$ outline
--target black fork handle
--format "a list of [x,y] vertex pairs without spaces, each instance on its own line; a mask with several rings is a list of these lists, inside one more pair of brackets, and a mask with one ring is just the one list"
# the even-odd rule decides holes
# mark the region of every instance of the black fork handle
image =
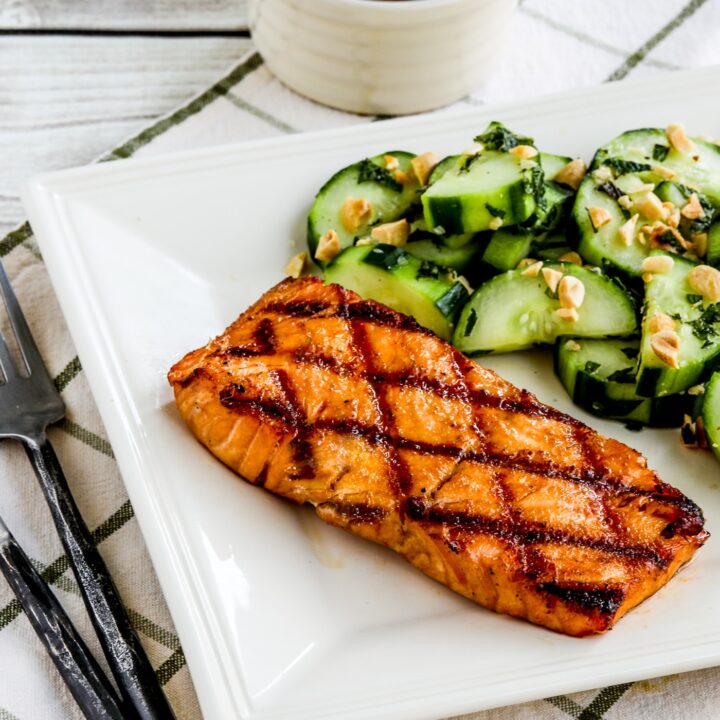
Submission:
[[124,716],[119,707],[112,687],[47,584],[36,571],[20,546],[0,521],[0,570],[10,585],[32,625],[81,710],[88,720],[123,720]]
[[174,715],[161,689],[155,672],[134,630],[107,568],[91,537],[72,496],[57,457],[48,439],[42,436],[34,439],[25,439],[24,444],[50,508],[53,520],[80,588],[88,612],[124,702],[125,720],[174,720]]

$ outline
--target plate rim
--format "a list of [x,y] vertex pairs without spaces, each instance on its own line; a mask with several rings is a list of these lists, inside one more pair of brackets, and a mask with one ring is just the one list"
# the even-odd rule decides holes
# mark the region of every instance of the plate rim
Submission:
[[[191,554],[174,526],[179,518],[168,517],[161,506],[162,483],[147,479],[162,471],[153,467],[151,448],[135,427],[133,394],[123,381],[122,372],[103,351],[103,323],[90,302],[78,302],[79,298],[92,299],[86,268],[64,210],[65,204],[88,189],[127,183],[132,178],[149,178],[183,171],[193,173],[205,167],[216,169],[226,164],[242,164],[269,160],[286,160],[288,147],[298,146],[298,154],[306,155],[316,143],[345,146],[349,137],[355,145],[388,134],[388,128],[411,131],[421,128],[441,134],[471,117],[492,112],[504,117],[531,112],[537,107],[552,106],[550,114],[558,114],[557,102],[577,107],[586,97],[594,102],[604,97],[619,102],[641,85],[645,95],[661,88],[665,93],[707,83],[708,79],[720,80],[720,65],[677,72],[641,80],[635,79],[539,97],[524,101],[482,106],[455,113],[439,113],[257,140],[87,166],[42,174],[26,181],[21,196],[46,262],[47,269],[90,384],[91,390],[116,454],[121,474],[186,654],[203,712],[209,717],[229,717],[228,711],[239,717],[266,718],[264,711],[254,712],[245,687],[239,695],[229,688],[243,678],[226,678],[227,665],[216,642],[211,649],[202,639],[202,626],[216,621],[194,584],[186,581],[193,576]],[[705,656],[652,665],[657,669],[630,674],[625,670],[610,670],[601,682],[607,684],[652,677],[659,673],[683,672],[720,663],[720,631],[701,635],[705,642],[679,643],[679,649],[713,646]],[[586,680],[548,682],[545,678],[541,697],[536,690],[514,690],[512,699],[499,700],[499,704],[513,704],[559,693],[569,693],[588,688]],[[450,711],[454,714],[478,709],[479,701],[468,696],[469,689],[434,690],[431,697],[443,699],[452,696],[456,701]],[[392,707],[397,718],[418,718],[418,708],[406,699],[382,707]],[[318,715],[310,707],[293,717],[332,717],[334,713]],[[86,344],[83,333],[95,340],[96,355],[82,349]],[[498,706],[496,698],[481,708]],[[224,697],[217,690],[223,677]],[[342,718],[356,717],[353,709]],[[72,276],[74,288],[67,282]]]

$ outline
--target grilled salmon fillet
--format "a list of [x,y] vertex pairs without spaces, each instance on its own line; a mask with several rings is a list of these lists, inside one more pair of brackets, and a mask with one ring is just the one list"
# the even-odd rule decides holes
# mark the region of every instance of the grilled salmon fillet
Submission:
[[315,277],[281,282],[238,318],[223,334],[181,359],[169,372],[179,411],[201,443],[247,481],[298,503],[311,503],[322,520],[393,549],[426,574],[485,607],[575,636],[601,633],[668,581],[707,539],[702,511],[678,490],[660,481],[641,454],[552,408],[470,360],[410,318]]

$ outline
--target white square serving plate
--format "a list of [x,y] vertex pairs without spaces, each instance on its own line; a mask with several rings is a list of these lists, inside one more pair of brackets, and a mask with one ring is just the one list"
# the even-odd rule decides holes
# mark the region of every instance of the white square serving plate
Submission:
[[[420,720],[720,664],[720,543],[712,537],[692,565],[603,637],[574,639],[488,612],[421,575],[393,553],[326,525],[312,515],[241,481],[195,442],[177,414],[165,376],[172,363],[219,332],[264,291],[281,279],[286,259],[303,247],[305,218],[316,190],[335,170],[355,160],[392,149],[448,153],[464,149],[489,120],[497,119],[534,138],[542,149],[589,159],[595,148],[623,130],[683,121],[691,133],[720,137],[720,68],[710,68],[636,82],[619,83],[524,103],[413,118],[143,160],[115,162],[45,175],[27,184],[24,201],[98,405],[185,650],[205,717],[211,720],[404,718]],[[548,353],[523,353],[486,360],[497,372],[561,409],[644,452],[654,468],[703,507],[711,533],[720,520],[720,468],[709,454],[682,449],[676,430],[631,432],[619,424],[601,421],[574,407],[553,375]]]

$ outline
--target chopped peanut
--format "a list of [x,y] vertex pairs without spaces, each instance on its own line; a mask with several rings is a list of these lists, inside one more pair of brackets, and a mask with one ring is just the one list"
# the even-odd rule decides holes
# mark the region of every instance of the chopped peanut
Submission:
[[687,389],[687,393],[692,396],[698,396],[705,393],[705,386],[701,384],[691,386],[691,387]]
[[399,162],[397,158],[393,155],[385,154],[384,157],[385,169],[391,172],[399,169]]
[[714,303],[720,301],[720,271],[707,265],[700,265],[695,267],[688,273],[687,280],[690,287],[708,301]]
[[497,230],[503,225],[503,221],[502,218],[498,217],[493,217],[488,224],[489,229],[493,230]]
[[566,349],[573,352],[579,352],[581,349],[581,345],[574,340],[570,339],[565,344]]
[[566,275],[560,281],[558,287],[558,296],[561,306],[565,308],[580,308],[584,300],[585,294],[585,287],[581,280],[571,275]]
[[396,170],[393,176],[396,181],[402,185],[406,185],[412,181],[411,175],[407,172],[400,170]]
[[633,202],[628,195],[623,195],[618,198],[618,204],[624,209],[628,210],[633,206]]
[[634,240],[637,223],[639,216],[638,214],[634,214],[631,218],[624,223],[619,229],[618,234],[622,242],[627,246],[631,246]]
[[588,209],[591,222],[595,230],[600,228],[612,220],[612,215],[608,210],[598,207],[592,207]]
[[572,308],[566,308],[562,307],[555,310],[554,314],[561,319],[567,322],[575,322],[579,319],[579,315],[576,309]]
[[534,158],[538,155],[538,150],[532,146],[528,145],[518,145],[510,149],[509,152],[511,154],[522,159],[527,160]]
[[406,244],[410,231],[410,225],[406,219],[402,219],[395,222],[387,223],[374,227],[371,232],[371,237],[379,242],[401,247]]
[[467,290],[468,294],[473,294],[473,289],[466,277],[463,275],[456,275],[454,279],[458,282]]
[[583,266],[583,261],[581,257],[576,251],[571,251],[564,254],[557,259],[561,262],[565,262],[574,264],[579,266]]
[[552,293],[555,293],[558,287],[558,285],[562,277],[562,273],[552,268],[543,267],[542,270],[542,274],[545,281],[548,287]]
[[577,190],[587,171],[587,167],[583,160],[575,158],[558,171],[552,179],[556,182],[569,186],[574,190]]
[[644,259],[641,264],[641,270],[645,273],[667,273],[673,268],[674,262],[672,258],[667,255],[653,255]]
[[648,322],[648,329],[651,334],[653,334],[665,329],[675,330],[675,321],[668,315],[664,313],[657,313],[652,316]]
[[537,259],[527,257],[520,260],[516,265],[516,269],[521,269],[529,266],[539,261],[535,260]]
[[373,244],[375,244],[376,241],[371,238],[373,237],[367,236],[366,237],[360,238],[355,244],[355,246],[365,246]]
[[421,186],[425,186],[432,171],[440,160],[440,156],[433,152],[428,152],[415,157],[411,160],[411,164],[413,171]]
[[299,278],[304,270],[307,259],[307,253],[303,251],[294,256],[285,266],[284,271],[288,276],[295,278]]
[[652,192],[655,188],[655,184],[651,183],[643,183],[628,191],[628,195],[636,195],[647,192]]
[[320,238],[315,254],[315,259],[323,262],[327,262],[335,258],[339,253],[341,248],[339,236],[335,230],[331,229]]
[[641,277],[644,283],[648,283],[652,281],[654,277],[653,273],[648,272],[644,272]]
[[673,170],[660,165],[656,165],[653,169],[653,172],[660,177],[665,180],[672,180],[676,176],[676,172]]
[[666,136],[671,146],[681,153],[686,154],[691,152],[695,146],[693,142],[689,139],[683,126],[677,123],[672,123],[666,127]]
[[644,192],[632,201],[633,209],[639,212],[643,216],[651,221],[662,220],[666,219],[667,215],[669,214],[667,209],[663,207],[662,203],[658,197],[652,192]]
[[348,232],[355,232],[364,224],[370,220],[372,212],[372,206],[370,202],[363,198],[357,198],[347,197],[343,203],[340,212],[340,218],[343,225]]
[[592,172],[592,176],[599,182],[602,183],[613,180],[613,174],[610,168],[604,165],[597,169]]
[[696,193],[692,193],[688,199],[687,203],[682,208],[680,212],[682,216],[688,219],[695,220],[704,217],[705,213],[699,201],[699,199]]
[[674,330],[668,329],[664,329],[652,334],[650,341],[651,348],[657,357],[666,364],[675,369],[679,368],[678,355],[680,344],[680,338]]
[[537,277],[543,265],[543,261],[538,261],[529,265],[522,270],[520,274],[527,277]]

